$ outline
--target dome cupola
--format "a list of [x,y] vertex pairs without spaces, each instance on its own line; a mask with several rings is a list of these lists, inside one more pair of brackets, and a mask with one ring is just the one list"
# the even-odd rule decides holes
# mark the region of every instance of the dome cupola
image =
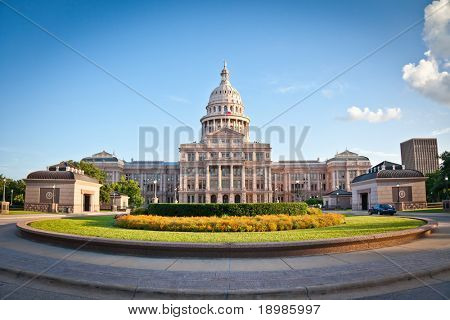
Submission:
[[201,120],[203,127],[202,131],[203,135],[214,132],[222,128],[227,127],[245,135],[245,136],[248,141],[248,130],[250,119],[244,115],[244,106],[239,92],[230,84],[230,74],[225,61],[223,68],[220,74],[221,78],[220,84],[211,92],[209,101],[206,107],[207,114]]

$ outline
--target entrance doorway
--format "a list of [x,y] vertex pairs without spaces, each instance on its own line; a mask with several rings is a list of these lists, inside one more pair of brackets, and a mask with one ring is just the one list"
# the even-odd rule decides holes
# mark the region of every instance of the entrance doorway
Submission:
[[361,193],[361,209],[364,210],[368,210],[368,193]]
[[223,195],[223,203],[229,203],[229,196],[227,195]]
[[240,203],[241,201],[241,196],[239,195],[235,195],[235,199],[234,202],[236,203]]
[[90,209],[91,205],[90,201],[91,199],[91,195],[87,194],[84,194],[83,197],[84,202],[82,203],[84,203],[83,207],[83,211],[85,211],[90,212],[91,210]]
[[210,200],[211,203],[217,203],[217,195],[211,195]]

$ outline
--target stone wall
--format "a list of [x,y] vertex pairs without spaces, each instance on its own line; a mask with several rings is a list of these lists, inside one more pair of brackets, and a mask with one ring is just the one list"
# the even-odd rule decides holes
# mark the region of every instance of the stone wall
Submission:
[[[24,206],[24,210],[28,211],[41,212],[51,212],[51,204],[35,203],[29,203],[25,202]],[[73,206],[71,205],[58,205],[58,212],[63,213],[73,213]]]

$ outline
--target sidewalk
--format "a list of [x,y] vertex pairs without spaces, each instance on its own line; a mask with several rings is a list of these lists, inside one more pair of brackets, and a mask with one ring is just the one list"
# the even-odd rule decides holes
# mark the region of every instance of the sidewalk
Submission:
[[440,229],[430,237],[400,246],[373,250],[347,253],[300,257],[256,259],[205,259],[136,257],[74,250],[30,241],[17,237],[15,233],[15,226],[11,225],[0,227],[0,274],[20,279],[24,281],[40,274],[39,281],[33,280],[28,286],[57,281],[61,287],[67,288],[72,286],[89,297],[100,298],[110,294],[117,298],[284,298],[301,298],[319,297],[323,294],[335,294],[334,298],[345,297],[346,291],[367,289],[371,286],[387,286],[396,281],[411,279],[418,275],[422,280],[431,274],[450,269],[450,228],[449,217],[443,216],[440,222]]

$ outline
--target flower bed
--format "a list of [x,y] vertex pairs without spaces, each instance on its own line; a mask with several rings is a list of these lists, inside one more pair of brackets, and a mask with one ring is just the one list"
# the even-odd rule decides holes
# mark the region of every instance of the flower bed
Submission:
[[158,231],[198,232],[257,232],[278,231],[315,228],[326,227],[341,224],[345,222],[345,217],[340,214],[313,214],[311,215],[300,215],[296,216],[284,215],[261,215],[253,217],[244,216],[238,217],[234,216],[220,217],[168,217],[149,215],[130,215],[118,217],[115,222],[115,226],[122,228]]
[[315,214],[321,212],[320,209],[312,208],[308,208],[307,204],[303,202],[298,202],[296,203],[244,203],[222,204],[215,203],[191,204],[173,204],[169,203],[151,204],[146,208],[137,209],[133,211],[133,215],[155,215],[162,216],[185,217],[200,217],[223,216],[246,216],[269,215],[294,215]]

